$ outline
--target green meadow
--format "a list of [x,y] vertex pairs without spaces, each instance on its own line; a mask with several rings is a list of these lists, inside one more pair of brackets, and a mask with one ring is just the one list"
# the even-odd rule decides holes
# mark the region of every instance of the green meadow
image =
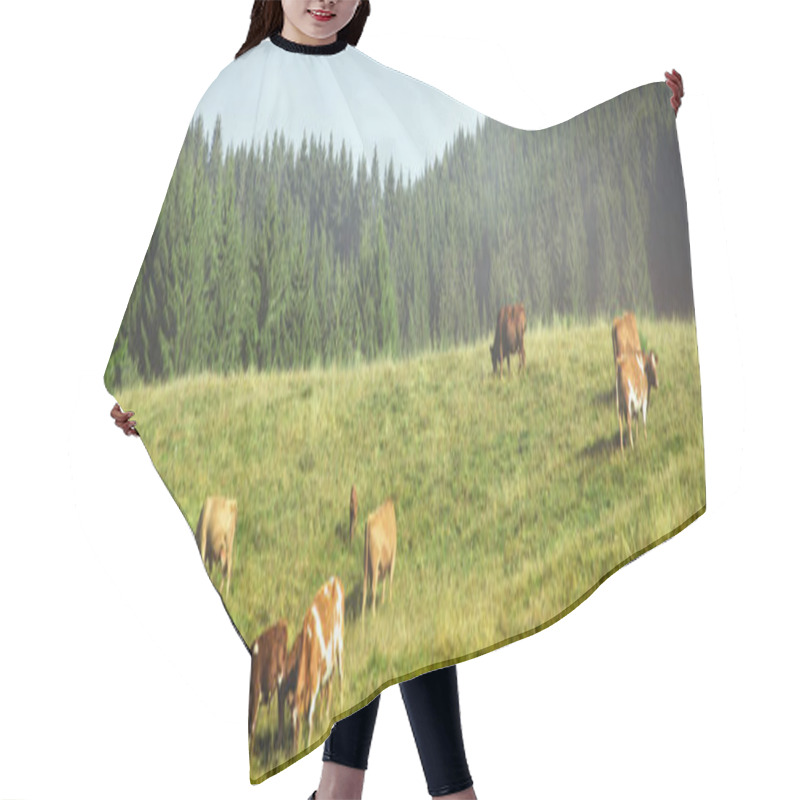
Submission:
[[[237,498],[239,510],[228,611],[247,643],[280,617],[288,619],[290,647],[315,592],[330,575],[337,574],[345,587],[344,700],[340,705],[338,677],[334,675],[333,720],[358,710],[387,685],[488,650],[539,630],[564,614],[625,561],[673,533],[706,507],[700,383],[694,320],[641,318],[638,329],[659,358],[659,388],[651,393],[646,441],[641,420],[634,449],[620,453],[610,322],[527,328],[527,369],[520,374],[516,355],[502,380],[492,374],[489,341],[408,359],[302,371],[197,376],[119,391],[122,408],[134,410],[143,444],[194,532],[205,496],[216,493]],[[392,603],[377,601],[374,619],[369,604],[362,631],[363,539],[365,515],[388,497],[394,498],[397,518],[397,550]],[[260,713],[252,775],[259,781],[306,753],[304,731],[299,754],[273,738],[278,716],[274,702],[268,714]],[[348,544],[350,485],[357,487],[359,511],[357,532]],[[318,712],[312,746],[327,738],[330,721]],[[221,588],[221,572],[215,567],[210,578]]]

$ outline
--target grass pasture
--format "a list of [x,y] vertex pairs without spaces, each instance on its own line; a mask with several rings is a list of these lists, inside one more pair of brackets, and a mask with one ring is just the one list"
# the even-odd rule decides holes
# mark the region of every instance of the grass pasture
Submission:
[[[379,362],[350,367],[279,373],[195,376],[160,386],[131,387],[117,394],[123,408],[136,410],[139,432],[156,467],[194,530],[204,498],[211,493],[237,497],[239,510],[228,611],[248,643],[280,616],[288,619],[290,647],[314,593],[331,574],[340,576],[346,592],[343,705],[335,677],[332,707],[334,721],[362,707],[387,685],[491,649],[540,629],[564,614],[619,565],[675,531],[706,507],[700,385],[694,321],[638,319],[639,327],[658,354],[660,388],[651,394],[646,442],[641,421],[635,449],[620,454],[610,322],[531,329],[526,334],[527,370],[492,376],[489,342],[397,362]],[[377,602],[374,620],[369,607],[362,633],[363,533],[366,514],[390,495],[396,504],[398,539],[392,604]],[[260,717],[251,779],[260,781],[307,753],[304,734],[299,753],[273,740],[278,715],[274,706]],[[349,492],[355,482],[359,504],[358,531],[349,547]],[[327,737],[330,721],[318,714],[312,746]],[[221,588],[219,570],[211,578]]]

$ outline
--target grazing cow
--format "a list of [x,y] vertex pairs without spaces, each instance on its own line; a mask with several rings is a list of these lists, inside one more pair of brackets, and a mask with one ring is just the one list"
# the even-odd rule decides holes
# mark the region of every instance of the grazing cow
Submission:
[[[251,755],[255,736],[256,723],[260,706],[262,700],[268,713],[272,697],[277,694],[283,680],[286,660],[287,644],[287,623],[285,619],[281,619],[273,625],[265,630],[255,641],[251,649],[251,665],[248,719],[249,743]],[[283,741],[283,707],[278,697],[278,731],[279,741]]]
[[343,698],[343,650],[344,592],[341,580],[333,575],[318,591],[311,606],[305,615],[302,626],[287,657],[283,680],[279,688],[279,703],[289,702],[293,728],[293,747],[297,749],[302,721],[306,720],[308,727],[308,746],[312,740],[315,710],[322,691],[327,695],[327,713],[330,714],[331,688],[334,669],[338,670],[341,697]]
[[659,388],[657,372],[658,357],[652,349],[646,356],[640,351],[632,354],[622,354],[617,360],[618,412],[620,432],[620,441],[621,451],[624,451],[623,436],[623,414],[627,419],[629,435],[629,442],[632,448],[634,444],[631,426],[632,417],[637,417],[636,430],[638,436],[638,414],[641,410],[646,440],[646,418],[651,388]]
[[627,311],[622,316],[614,318],[612,325],[612,340],[615,362],[620,355],[627,353],[634,353],[641,350],[640,340],[635,316],[633,312]]
[[226,598],[228,594],[232,569],[234,541],[238,508],[236,499],[213,496],[206,498],[199,518],[195,536],[204,564],[208,565],[209,573],[214,562],[220,561],[226,583]]
[[504,358],[507,360],[510,373],[510,356],[519,352],[519,369],[523,368],[525,363],[524,335],[526,328],[526,318],[523,304],[517,304],[503,306],[498,313],[494,343],[490,347],[490,353],[492,358],[493,372],[496,372],[498,363],[500,368],[500,377],[502,377],[502,365]]
[[355,484],[353,484],[351,488],[350,501],[350,531],[349,544],[352,544],[353,534],[357,525],[357,512],[358,504]]
[[391,602],[396,550],[396,516],[393,502],[389,498],[378,509],[369,514],[365,525],[364,544],[364,578],[362,600],[362,627],[364,623],[364,615],[368,584],[372,593],[372,612],[374,617],[377,582],[383,578],[382,603],[385,602],[386,578],[387,572],[389,576]]

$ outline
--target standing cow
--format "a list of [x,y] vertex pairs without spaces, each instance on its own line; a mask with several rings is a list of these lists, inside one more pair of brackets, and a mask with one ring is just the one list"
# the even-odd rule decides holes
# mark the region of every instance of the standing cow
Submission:
[[308,729],[308,745],[310,746],[313,733],[315,711],[322,691],[327,695],[327,713],[330,714],[331,688],[334,669],[339,673],[340,694],[343,700],[343,652],[344,592],[341,580],[333,575],[319,590],[305,615],[302,626],[287,657],[283,680],[279,688],[279,704],[289,703],[293,728],[293,748],[297,750],[301,726],[305,719]]
[[351,488],[350,499],[350,528],[349,543],[351,546],[354,532],[357,525],[357,514],[358,504],[355,484],[353,484]]
[[372,613],[374,617],[376,592],[378,581],[383,578],[382,603],[385,602],[386,578],[388,573],[390,586],[390,602],[392,595],[392,589],[396,552],[396,522],[395,509],[392,500],[388,499],[376,510],[369,514],[365,524],[364,545],[364,578],[362,598],[362,628],[364,623],[364,616],[368,586],[369,584],[372,594]]
[[510,373],[510,356],[519,352],[519,369],[524,368],[525,364],[524,334],[526,329],[526,318],[523,303],[516,304],[503,306],[498,313],[494,343],[489,347],[492,360],[493,372],[497,371],[498,363],[500,368],[500,377],[502,377],[502,363],[505,358],[508,363],[508,368]]
[[[259,709],[262,701],[268,713],[272,697],[277,695],[283,680],[287,653],[287,623],[284,618],[265,630],[255,641],[251,649],[251,667],[248,718],[248,730],[251,755],[255,738],[255,731]],[[278,740],[283,741],[284,720],[283,706],[278,697]]]
[[618,403],[617,407],[619,422],[621,451],[624,451],[623,436],[623,415],[627,421],[630,446],[634,446],[631,424],[632,418],[636,418],[636,432],[638,436],[638,413],[642,413],[645,435],[647,439],[646,420],[651,388],[659,388],[657,371],[658,357],[652,349],[646,356],[641,351],[631,354],[621,354],[616,361],[617,369]]
[[195,535],[202,558],[210,573],[213,563],[220,561],[226,583],[226,598],[228,594],[232,569],[234,541],[238,508],[236,499],[214,496],[208,496],[204,502],[198,522]]

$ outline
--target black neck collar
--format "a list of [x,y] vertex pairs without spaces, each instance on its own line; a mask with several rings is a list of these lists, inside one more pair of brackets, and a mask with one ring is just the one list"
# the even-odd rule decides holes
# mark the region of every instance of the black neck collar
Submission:
[[313,45],[301,44],[290,40],[282,36],[279,31],[270,36],[270,41],[275,45],[287,51],[312,55],[329,55],[341,52],[347,47],[347,43],[346,39],[338,39],[332,43],[320,45]]

